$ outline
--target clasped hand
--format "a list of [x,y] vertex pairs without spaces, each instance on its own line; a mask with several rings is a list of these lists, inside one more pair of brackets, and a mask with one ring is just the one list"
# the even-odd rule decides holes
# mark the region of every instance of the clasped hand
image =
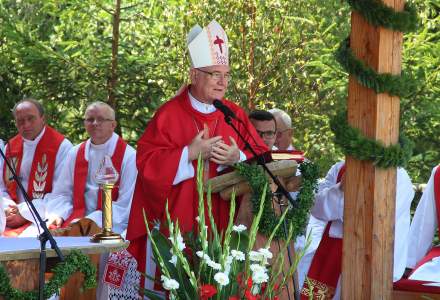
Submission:
[[221,136],[217,136],[210,138],[205,138],[208,134],[208,128],[205,126],[204,130],[198,133],[191,143],[188,148],[188,157],[190,162],[198,158],[199,153],[200,155],[201,153],[202,159],[209,159],[214,162],[221,165],[231,165],[239,161],[240,155],[239,149],[235,140],[230,136],[231,145],[228,145],[223,141]]

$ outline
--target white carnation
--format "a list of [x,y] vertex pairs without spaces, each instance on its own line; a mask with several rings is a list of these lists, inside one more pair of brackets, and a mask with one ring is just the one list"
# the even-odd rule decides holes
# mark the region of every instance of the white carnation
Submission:
[[222,272],[219,272],[214,275],[214,280],[221,286],[225,286],[229,284],[229,280],[228,275]]
[[215,262],[216,261],[213,261],[210,259],[206,261],[208,266],[209,266],[215,270],[219,270],[221,269],[221,265],[220,264]]
[[273,255],[268,248],[260,248],[258,251],[263,257],[267,259],[271,259],[273,256]]
[[267,282],[269,278],[268,274],[265,272],[254,272],[252,275],[252,279],[254,283],[259,284],[264,283],[262,282]]
[[263,257],[262,254],[256,251],[250,251],[249,254],[249,258],[250,260],[255,262],[259,262],[261,261]]
[[245,256],[243,252],[235,250],[231,250],[231,254],[233,258],[239,261],[243,261],[245,260]]
[[247,229],[247,227],[245,225],[241,224],[237,226],[235,225],[234,224],[232,228],[233,230],[234,231],[239,233]]
[[174,290],[179,288],[179,284],[176,280],[172,279],[169,278],[163,275],[161,277],[162,284],[164,289],[169,290]]

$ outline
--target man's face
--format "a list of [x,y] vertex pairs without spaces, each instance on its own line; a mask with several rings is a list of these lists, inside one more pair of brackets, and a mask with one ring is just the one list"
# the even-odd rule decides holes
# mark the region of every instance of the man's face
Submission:
[[106,107],[98,106],[93,106],[86,111],[85,116],[84,122],[85,128],[91,139],[92,143],[97,145],[105,143],[112,135],[116,126],[116,121],[112,117],[111,112]]
[[282,120],[280,116],[275,117],[278,126],[277,130],[277,134],[275,143],[276,147],[280,150],[285,150],[291,145],[292,141],[292,129],[287,127]]
[[212,66],[201,68],[195,68],[191,69],[190,73],[191,81],[191,94],[196,98],[201,101],[211,104],[214,100],[223,98],[226,92],[228,84],[229,74],[229,66],[221,65]]
[[29,140],[33,140],[40,134],[43,129],[45,125],[45,121],[44,116],[40,115],[38,109],[33,103],[29,102],[23,102],[16,107],[15,116],[15,121],[17,129],[20,135],[25,139]]
[[264,142],[268,147],[271,150],[274,145],[276,137],[276,125],[274,120],[264,121],[252,119],[250,119],[251,122],[254,126],[257,132],[263,140]]

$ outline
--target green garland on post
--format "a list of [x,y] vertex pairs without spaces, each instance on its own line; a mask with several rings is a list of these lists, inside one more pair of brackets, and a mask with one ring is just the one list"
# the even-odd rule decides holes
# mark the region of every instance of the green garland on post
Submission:
[[[359,129],[354,128],[349,125],[347,121],[347,114],[345,111],[336,115],[330,122],[330,126],[335,135],[335,143],[341,147],[346,155],[352,156],[360,160],[366,160],[373,161],[378,167],[385,168],[400,166],[405,166],[411,157],[413,145],[410,140],[401,134],[399,138],[399,144],[393,145],[386,147],[378,141],[363,136]],[[386,92],[393,96],[404,97],[410,95],[411,91],[415,89],[415,86],[409,77],[389,74],[379,74],[356,57],[350,47],[348,38],[342,42],[335,54],[336,59],[349,74],[355,76],[359,83],[364,86],[373,90],[377,93],[382,93]],[[415,7],[407,3],[403,12],[397,12],[393,9],[387,6],[381,0],[347,0],[351,7],[361,15],[373,26],[381,26],[392,30],[396,30],[404,32],[416,30],[418,19]]]
[[[89,257],[74,249],[70,254],[66,256],[66,260],[58,264],[53,270],[54,275],[44,287],[44,298],[47,299],[53,295],[59,293],[59,289],[64,286],[73,273],[79,271],[84,274],[84,281],[83,288],[86,289],[92,288],[96,286],[96,270],[95,266],[91,264]],[[0,296],[4,296],[5,299],[12,300],[34,300],[38,299],[38,291],[34,291],[24,292],[16,289],[11,286],[9,277],[4,267],[0,265]]]
[[359,130],[350,126],[347,121],[347,115],[346,110],[337,114],[330,122],[330,127],[335,135],[335,143],[344,149],[344,153],[362,161],[368,160],[373,161],[375,165],[381,168],[387,168],[395,166],[405,166],[411,157],[412,153],[413,143],[401,133],[399,140],[399,144],[393,145],[386,147],[380,142],[363,136]]
[[[301,172],[302,182],[300,190],[296,201],[299,205],[295,208],[289,207],[289,211],[286,215],[285,220],[288,225],[293,224],[293,238],[303,233],[304,229],[307,224],[310,210],[313,205],[314,199],[314,195],[317,185],[317,180],[319,176],[319,171],[317,166],[311,162],[304,162],[299,167]],[[239,163],[235,167],[238,173],[249,182],[252,192],[251,200],[252,206],[252,211],[255,215],[258,213],[262,194],[265,186],[269,184],[268,179],[262,167],[256,164]],[[272,207],[272,201],[265,201],[265,207],[259,223],[259,232],[269,236],[274,230],[279,221],[279,217],[275,213]],[[281,226],[275,234],[275,239],[285,239],[286,237]],[[272,197],[269,188],[266,192],[265,199],[271,199]]]
[[381,26],[395,31],[406,32],[415,31],[418,23],[418,18],[416,10],[414,6],[407,2],[404,7],[404,11],[398,12],[387,6],[380,0],[347,0],[352,9],[360,14],[371,24],[376,27]]
[[392,96],[407,97],[415,88],[414,82],[409,76],[403,75],[394,75],[387,73],[379,74],[373,69],[357,58],[349,46],[349,40],[348,38],[342,42],[335,54],[336,60],[342,65],[346,72],[356,77],[356,78],[360,84],[373,90],[377,93],[382,93],[387,92]]

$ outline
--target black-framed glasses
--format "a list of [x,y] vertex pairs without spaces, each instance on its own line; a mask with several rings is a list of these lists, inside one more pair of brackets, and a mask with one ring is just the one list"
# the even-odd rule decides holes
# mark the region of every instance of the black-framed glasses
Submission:
[[257,130],[257,133],[261,136],[259,137],[266,138],[274,138],[276,135],[276,131],[270,131],[272,130],[267,131],[263,131]]
[[203,71],[205,70],[199,69],[197,67],[197,70],[207,74],[209,74],[212,79],[217,80],[224,79],[226,81],[230,81],[231,79],[231,74],[229,73],[224,74],[220,72],[215,71],[213,72]]
[[97,117],[99,118],[88,118],[84,119],[84,122],[87,124],[92,124],[96,122],[97,124],[101,124],[105,122],[111,121],[115,121],[112,119],[107,118],[103,118]]

